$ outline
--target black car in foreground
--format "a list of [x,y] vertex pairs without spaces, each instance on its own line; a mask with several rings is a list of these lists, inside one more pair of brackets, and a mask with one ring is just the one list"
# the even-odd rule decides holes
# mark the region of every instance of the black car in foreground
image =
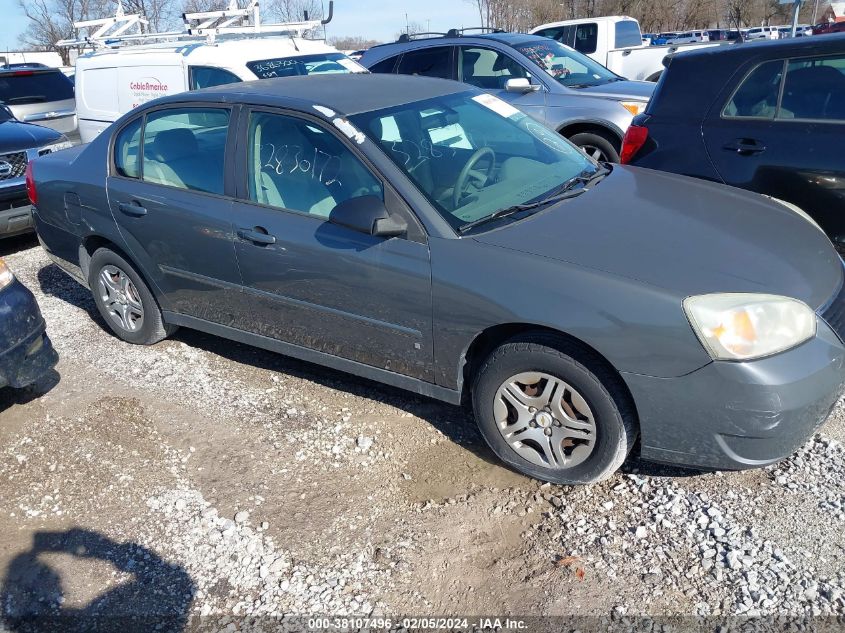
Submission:
[[45,323],[34,296],[23,284],[18,281],[5,263],[0,258],[0,387],[9,386],[15,388],[25,387],[35,382],[57,363],[58,357],[46,333]]
[[705,48],[668,58],[668,66],[644,114],[635,119],[626,136],[621,156],[622,162],[716,181],[764,194],[792,203],[810,215],[825,231],[841,254],[845,249],[845,85],[845,34],[819,37],[745,43],[738,46]]
[[24,123],[16,119],[8,108],[0,104],[0,238],[11,236],[34,230],[30,206],[25,184],[25,172],[28,162],[34,158],[51,152],[70,147],[71,143],[60,133],[54,130],[33,124]]

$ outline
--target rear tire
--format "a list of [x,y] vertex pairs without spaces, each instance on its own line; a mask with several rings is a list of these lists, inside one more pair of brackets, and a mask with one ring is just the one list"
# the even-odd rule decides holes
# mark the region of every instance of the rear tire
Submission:
[[99,312],[113,333],[124,341],[138,345],[151,345],[162,340],[176,331],[177,327],[165,324],[158,304],[147,285],[131,264],[120,255],[106,248],[99,248],[91,258],[89,268],[89,285]]
[[619,152],[616,146],[618,143],[607,134],[597,130],[590,132],[583,132],[575,134],[568,139],[584,151],[589,156],[600,162],[618,163],[620,159]]
[[[636,413],[629,394],[618,374],[593,353],[577,344],[550,335],[535,335],[512,340],[497,348],[482,365],[475,378],[472,394],[475,417],[482,435],[496,455],[513,468],[531,477],[558,484],[589,484],[605,479],[619,468],[633,447],[637,436]],[[548,388],[550,406],[543,406]],[[521,386],[522,394],[513,390],[513,385]]]

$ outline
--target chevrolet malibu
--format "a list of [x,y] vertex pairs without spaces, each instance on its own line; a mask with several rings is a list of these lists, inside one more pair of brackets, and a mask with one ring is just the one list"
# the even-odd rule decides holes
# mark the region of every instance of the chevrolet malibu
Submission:
[[738,469],[771,464],[796,450],[824,422],[843,388],[845,316],[842,263],[822,231],[798,209],[748,192],[665,173],[595,163],[571,144],[496,97],[459,83],[418,77],[337,75],[244,83],[167,97],[126,114],[91,144],[39,158],[29,167],[28,180],[39,238],[52,259],[91,291],[103,319],[118,337],[132,344],[154,345],[182,325],[457,404],[470,402],[483,437],[504,463],[535,478],[561,483],[592,483],[615,472],[637,442],[641,458],[701,468]]

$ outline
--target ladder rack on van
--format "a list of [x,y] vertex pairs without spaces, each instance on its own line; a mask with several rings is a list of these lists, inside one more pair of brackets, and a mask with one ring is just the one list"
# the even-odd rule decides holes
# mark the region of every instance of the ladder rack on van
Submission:
[[[258,37],[270,34],[287,34],[301,38],[305,33],[330,22],[333,17],[333,0],[329,0],[329,13],[327,19],[282,23],[261,24],[259,0],[251,0],[245,8],[240,8],[237,0],[230,0],[229,8],[225,10],[188,13],[182,14],[184,30],[159,33],[141,33],[142,25],[148,25],[149,21],[141,14],[125,15],[120,1],[114,17],[74,22],[74,29],[89,29],[89,34],[57,42],[57,46],[68,47],[116,48],[125,42],[142,42],[158,40],[181,42],[187,40],[200,41],[204,38],[206,42],[213,43],[218,36]],[[134,27],[139,32],[126,33]]]

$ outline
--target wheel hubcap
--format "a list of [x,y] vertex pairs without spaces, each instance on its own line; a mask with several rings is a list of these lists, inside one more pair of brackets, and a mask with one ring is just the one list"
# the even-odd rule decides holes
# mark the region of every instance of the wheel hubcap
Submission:
[[590,145],[584,145],[580,147],[584,153],[598,162],[607,162],[607,158],[601,149],[597,147]]
[[98,278],[98,290],[109,319],[122,330],[129,332],[135,332],[143,327],[144,311],[140,296],[132,281],[125,272],[113,265],[107,265],[102,269]]
[[494,414],[499,431],[515,452],[528,461],[536,465],[559,470],[571,468],[584,462],[593,452],[596,441],[596,426],[593,414],[586,401],[577,390],[558,378],[542,372],[525,372],[509,378],[498,389],[494,404]]

